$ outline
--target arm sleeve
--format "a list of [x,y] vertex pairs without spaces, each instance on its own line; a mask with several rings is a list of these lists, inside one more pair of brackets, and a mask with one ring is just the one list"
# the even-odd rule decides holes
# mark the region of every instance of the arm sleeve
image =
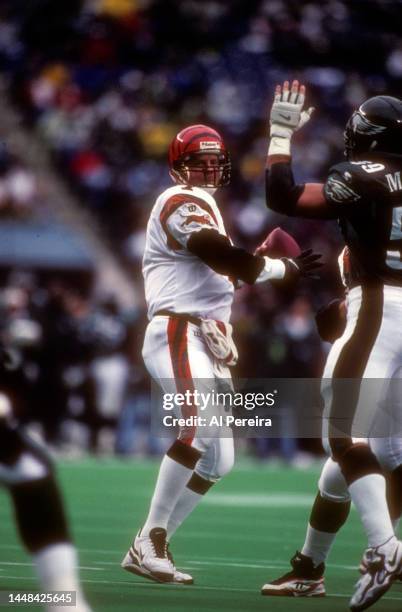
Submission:
[[253,284],[255,282],[265,266],[265,261],[263,257],[255,256],[240,248],[233,246],[227,237],[212,229],[201,228],[200,230],[192,234],[187,243],[188,250],[199,257],[202,261],[217,273],[229,276],[243,281],[249,284]]
[[272,164],[271,167],[266,169],[266,201],[268,208],[280,213],[290,215],[295,214],[297,202],[304,189],[304,184],[298,185],[295,182],[291,165],[290,160]]
[[282,161],[272,163],[266,171],[266,202],[267,206],[277,212],[291,216],[314,219],[335,219],[346,212],[342,209],[340,213],[338,209],[329,202],[324,193],[324,185],[320,183],[295,184],[290,160]]
[[187,248],[189,238],[192,234],[197,233],[203,229],[208,228],[214,229],[218,231],[218,225],[212,210],[207,204],[195,203],[190,201],[182,204],[166,216],[166,220],[162,219],[162,224],[167,234],[169,239],[181,247]]

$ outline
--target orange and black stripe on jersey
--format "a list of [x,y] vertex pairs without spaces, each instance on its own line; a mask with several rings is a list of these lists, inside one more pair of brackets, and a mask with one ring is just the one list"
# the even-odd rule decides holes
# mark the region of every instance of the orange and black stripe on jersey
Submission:
[[[172,214],[181,206],[185,204],[189,205],[193,204],[199,207],[211,216],[217,226],[219,225],[215,214],[211,206],[202,199],[192,195],[186,194],[176,194],[178,195],[171,196],[165,203],[162,208],[160,215],[160,219],[161,225],[167,237],[167,243],[170,248],[174,250],[178,250],[183,248],[181,244],[171,235],[167,226],[167,221],[171,214]],[[211,224],[207,217],[201,217],[201,215],[199,220],[197,214],[197,221],[207,226],[211,226]],[[188,224],[191,221],[187,221]]]

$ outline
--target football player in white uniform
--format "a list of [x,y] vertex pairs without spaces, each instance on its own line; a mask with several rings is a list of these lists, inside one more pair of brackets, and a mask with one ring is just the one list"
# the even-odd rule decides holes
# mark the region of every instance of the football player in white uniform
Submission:
[[[165,392],[191,392],[217,380],[230,380],[229,366],[236,362],[237,354],[231,336],[230,316],[235,284],[241,282],[251,284],[275,279],[284,283],[292,282],[301,276],[308,276],[316,269],[318,256],[308,251],[293,259],[272,259],[251,254],[233,245],[227,235],[219,209],[213,195],[217,188],[229,184],[231,167],[229,155],[220,134],[206,125],[195,125],[186,128],[177,134],[169,149],[170,174],[175,184],[157,198],[148,222],[143,267],[149,322],[144,339],[143,356],[149,373]],[[191,424],[181,428],[178,437],[163,458],[147,518],[122,562],[123,569],[156,581],[192,584],[193,578],[175,568],[168,544],[175,531],[201,500],[210,487],[231,469],[234,461],[233,442],[230,429],[204,432],[202,428]],[[177,417],[197,416],[197,404],[188,402],[174,411]]]

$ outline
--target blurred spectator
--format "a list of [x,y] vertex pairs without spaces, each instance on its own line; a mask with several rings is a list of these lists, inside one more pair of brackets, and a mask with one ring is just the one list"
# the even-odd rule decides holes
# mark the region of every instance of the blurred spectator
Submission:
[[37,212],[40,205],[40,189],[34,174],[27,168],[14,156],[7,152],[6,148],[0,146],[0,217],[29,217],[34,211]]
[[103,427],[108,427],[114,432],[126,395],[129,368],[126,347],[128,326],[111,300],[95,300],[77,289],[59,281],[52,281],[47,285],[41,287],[33,275],[14,272],[8,279],[8,283],[0,292],[0,303],[1,315],[0,338],[1,344],[10,354],[8,374],[1,382],[2,390],[7,390],[13,399],[14,406],[21,420],[27,422],[34,421],[42,424],[45,437],[54,447],[67,442],[68,430],[65,425],[71,418],[79,421],[86,426],[86,447],[93,451],[98,451],[98,437]]

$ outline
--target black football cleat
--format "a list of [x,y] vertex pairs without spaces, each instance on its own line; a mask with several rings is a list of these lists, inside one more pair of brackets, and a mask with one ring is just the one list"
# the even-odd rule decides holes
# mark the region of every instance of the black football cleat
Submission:
[[310,557],[304,555],[297,551],[295,555],[291,560],[292,570],[279,578],[264,584],[261,590],[261,594],[265,596],[300,597],[321,597],[325,596],[324,576],[325,564],[322,563],[315,567]]

